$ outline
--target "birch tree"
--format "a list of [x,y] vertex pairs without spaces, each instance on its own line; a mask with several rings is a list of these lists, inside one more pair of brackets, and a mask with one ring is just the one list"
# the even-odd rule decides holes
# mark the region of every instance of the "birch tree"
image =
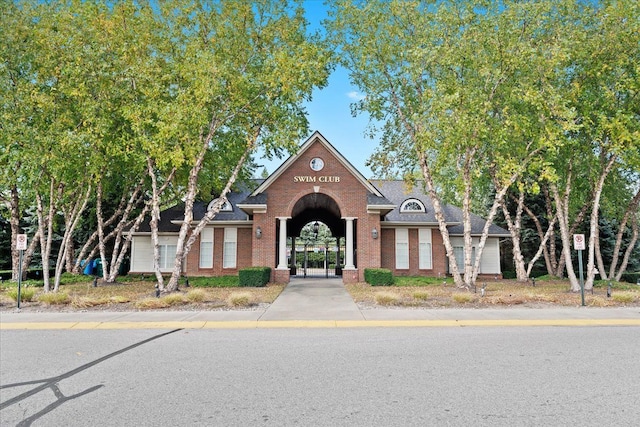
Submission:
[[[164,289],[169,292],[176,289],[185,257],[201,230],[220,208],[247,159],[259,146],[272,155],[284,149],[294,150],[297,142],[307,133],[307,123],[302,103],[310,98],[313,89],[326,83],[329,69],[329,55],[317,38],[306,35],[307,24],[299,1],[291,4],[277,1],[262,0],[257,2],[214,2],[206,4],[176,1],[163,5],[162,16],[171,41],[177,43],[171,57],[176,77],[172,87],[175,97],[171,105],[172,121],[161,115],[160,133],[173,135],[171,150],[181,156],[177,165],[185,171],[186,181],[183,186],[184,216],[178,237],[175,262],[171,278]],[[200,188],[199,178],[203,169],[213,170],[212,162],[226,182],[220,196],[220,202],[192,229],[193,205]]]
[[[544,120],[553,115],[569,118],[570,114],[561,101],[548,103],[558,97],[546,76],[556,58],[554,34],[539,30],[538,23],[547,19],[552,10],[548,3],[524,4],[516,2],[470,4],[466,2],[380,1],[365,2],[335,1],[332,5],[330,28],[344,65],[350,70],[352,80],[367,96],[354,107],[356,111],[369,113],[374,120],[383,123],[381,147],[371,159],[371,164],[383,174],[397,168],[410,172],[419,167],[430,195],[456,286],[469,288],[475,283],[488,230],[507,190],[526,169],[540,151],[553,144],[565,124]],[[462,202],[464,237],[464,266],[457,265],[442,206],[442,188],[453,185]],[[482,176],[494,176],[495,193],[476,253],[476,258],[472,260],[471,217],[471,198]],[[542,61],[549,52],[553,53],[548,61]]]

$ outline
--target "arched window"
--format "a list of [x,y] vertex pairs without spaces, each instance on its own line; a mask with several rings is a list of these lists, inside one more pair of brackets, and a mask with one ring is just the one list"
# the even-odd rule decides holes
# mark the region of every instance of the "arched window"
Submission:
[[426,210],[423,203],[417,199],[406,199],[402,204],[400,210],[401,213],[412,213],[425,212]]
[[[220,211],[221,212],[229,212],[233,211],[232,205],[227,201],[225,201],[225,203],[221,206]],[[207,211],[211,209],[216,202],[218,202],[219,198],[215,198],[217,199],[212,200],[207,207]]]

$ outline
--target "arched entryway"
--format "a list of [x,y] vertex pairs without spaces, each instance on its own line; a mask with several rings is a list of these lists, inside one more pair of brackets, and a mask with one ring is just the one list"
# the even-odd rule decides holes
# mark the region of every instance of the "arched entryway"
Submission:
[[[341,276],[344,265],[354,264],[355,240],[353,229],[353,218],[346,219],[342,217],[339,205],[332,197],[323,193],[312,193],[301,197],[293,206],[290,218],[285,221],[287,243],[286,256],[286,265],[292,277],[332,277]],[[278,259],[278,266],[282,269],[284,259]],[[285,236],[281,229],[278,234],[280,240]],[[283,226],[281,219],[279,227]],[[280,249],[283,246],[278,241]]]

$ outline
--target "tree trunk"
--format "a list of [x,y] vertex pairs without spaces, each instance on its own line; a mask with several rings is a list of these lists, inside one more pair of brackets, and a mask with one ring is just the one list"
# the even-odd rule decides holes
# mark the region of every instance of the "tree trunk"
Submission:
[[526,282],[528,277],[520,244],[521,234],[521,222],[524,203],[524,192],[520,190],[519,195],[517,200],[517,204],[515,222],[512,221],[510,213],[504,200],[501,203],[502,208],[508,228],[510,232],[513,246],[513,257],[517,280],[519,282]]
[[17,186],[13,185],[10,190],[10,201],[9,199],[10,214],[11,244],[12,268],[12,272],[11,279],[14,281],[18,281],[19,271],[19,265],[20,261],[19,252],[16,248],[17,236],[20,232],[20,220],[19,197]]
[[630,257],[635,247],[636,241],[637,243],[639,233],[638,230],[638,217],[637,213],[633,215],[631,220],[632,224],[632,237],[624,255],[623,260],[617,273],[616,272],[615,280],[620,281],[623,273],[624,273]]
[[[171,292],[177,290],[179,279],[182,273],[182,266],[193,244],[206,224],[219,210],[222,202],[216,206],[201,219],[189,237],[188,235],[193,219],[193,205],[197,189],[197,181],[206,152],[217,129],[217,123],[212,123],[210,127],[210,132],[204,140],[202,148],[190,173],[189,177],[187,193],[185,197],[185,201],[184,220],[181,227],[177,243],[176,256],[171,277],[164,291]],[[223,192],[220,197],[221,201],[225,200],[243,165],[249,155],[254,149],[261,130],[259,126],[249,135],[245,151],[236,165],[233,172],[228,181]]]
[[55,207],[56,203],[55,198],[55,182],[51,179],[49,194],[49,208],[48,213],[45,217],[44,210],[44,204],[42,196],[40,193],[36,193],[37,206],[38,232],[40,236],[41,257],[44,292],[50,292],[49,267],[53,229],[53,215],[55,211]]
[[108,266],[106,258],[106,252],[104,234],[104,225],[102,207],[102,182],[98,180],[98,184],[96,198],[96,214],[97,220],[98,242],[98,248],[99,250],[102,268],[102,279],[106,281],[107,275],[107,268]]
[[446,250],[446,254],[448,258],[450,271],[448,272],[452,275],[456,287],[463,288],[464,284],[458,268],[453,247],[450,238],[442,207],[433,182],[433,178],[424,153],[420,151],[419,155],[419,159],[423,176],[425,179],[425,184],[433,205],[434,210],[434,214],[438,222],[439,230],[442,236],[444,245]]
[[57,292],[59,288],[62,274],[63,266],[67,258],[67,254],[72,250],[72,242],[73,234],[85,209],[91,194],[91,185],[88,185],[86,193],[84,195],[78,191],[75,196],[75,200],[71,207],[63,210],[65,225],[65,229],[60,249],[59,250],[57,259],[55,272],[54,291]]
[[[576,292],[580,291],[580,285],[576,277],[571,260],[571,254],[570,252],[571,248],[569,236],[569,231],[567,215],[568,215],[567,209],[568,207],[564,205],[561,199],[557,188],[555,184],[551,184],[551,189],[556,205],[557,214],[563,247],[562,249],[564,257],[567,260],[566,265],[567,275],[569,279],[572,291]],[[570,184],[567,184],[567,193],[570,189]]]
[[22,270],[22,280],[27,280],[27,273],[37,246],[38,247],[40,240],[40,235],[38,229],[31,240],[27,249],[23,255]]
[[[534,223],[538,235],[541,243],[536,254],[527,267],[527,277],[530,277],[532,269],[535,263],[539,258],[541,253],[544,257],[547,272],[550,276],[555,274],[555,268],[552,261],[550,250],[547,246],[547,242],[555,237],[554,225],[557,217],[554,213],[552,217],[553,219],[545,233],[540,222],[540,221],[533,211],[525,204],[523,204],[523,209]],[[550,212],[547,208],[547,214]]]
[[554,216],[552,220],[549,224],[547,231],[542,238],[538,250],[534,256],[529,263],[527,269],[526,273],[527,277],[530,277],[533,268],[536,262],[539,258],[546,248],[546,243],[549,238],[553,235],[554,226],[558,216]]
[[[636,224],[635,232],[636,240],[637,238],[637,222],[634,221],[634,217],[637,220],[638,207],[640,206],[640,187],[635,195],[629,203],[619,227],[620,227],[616,236],[616,241],[610,268],[609,273],[610,278],[616,277],[617,282],[626,269],[626,261],[616,274],[616,270],[625,229],[630,217],[632,221],[632,224]],[[629,246],[629,248],[633,248],[635,244],[635,238]]]
[[602,280],[608,280],[608,276],[605,268],[601,252],[600,243],[600,237],[599,239],[600,230],[598,226],[596,238],[594,242],[595,246],[595,254],[596,260],[598,267],[599,273]]
[[[109,236],[114,235],[114,244],[113,248],[109,274],[106,282],[111,283],[115,281],[119,271],[120,267],[129,248],[131,239],[123,237],[124,230],[130,222],[129,217],[134,207],[143,202],[143,198],[140,194],[143,184],[142,179],[131,195],[118,224]],[[144,204],[144,206],[130,229],[130,233],[137,230],[149,210],[149,204]]]
[[[595,250],[595,239],[598,234],[598,218],[599,214],[600,200],[604,183],[618,157],[612,153],[606,162],[595,185],[590,220],[588,252],[587,269],[587,277],[584,285],[586,290],[591,290],[593,287],[595,272],[594,254]],[[603,152],[601,155],[601,159],[605,159],[607,154]]]

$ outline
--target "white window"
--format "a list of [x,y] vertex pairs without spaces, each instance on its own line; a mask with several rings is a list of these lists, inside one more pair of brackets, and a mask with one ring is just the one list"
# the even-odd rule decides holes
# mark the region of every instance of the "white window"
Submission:
[[237,228],[225,228],[224,235],[223,260],[223,268],[236,268],[237,246]]
[[398,228],[400,229],[396,229],[395,238],[396,236],[396,269],[409,269],[409,248],[408,229]]
[[159,245],[160,258],[159,261],[159,269],[172,269],[175,262],[177,246],[173,245],[166,244],[164,245]]
[[431,229],[419,229],[419,269],[432,269],[432,233]]
[[[218,211],[223,212],[229,212],[233,211],[232,205],[227,201],[225,201]],[[213,208],[214,204],[218,203],[219,199],[220,198],[216,198],[209,203],[207,207],[207,211],[211,210]]]
[[417,199],[407,199],[401,204],[400,213],[414,213],[425,212],[426,210],[423,203]]
[[[461,273],[464,271],[464,247],[462,246],[454,246],[454,252],[458,269]],[[475,247],[472,247],[472,257],[471,262],[472,266],[475,261]]]
[[213,240],[214,232],[213,228],[206,228],[202,230],[200,237],[200,257],[199,264],[200,268],[213,268]]

